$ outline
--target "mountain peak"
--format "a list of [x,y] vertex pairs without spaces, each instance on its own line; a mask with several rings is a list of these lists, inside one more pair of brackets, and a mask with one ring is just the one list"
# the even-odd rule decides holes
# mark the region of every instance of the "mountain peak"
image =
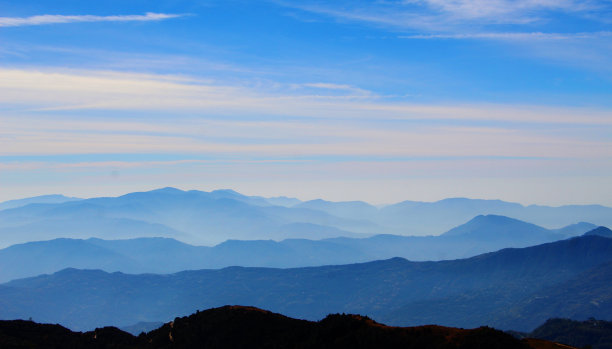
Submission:
[[166,193],[171,194],[176,193],[176,194],[180,193],[184,193],[185,192],[181,190],[173,187],[166,187],[162,188],[149,191],[152,193]]
[[448,231],[442,235],[447,237],[456,236],[470,236],[476,238],[481,238],[485,239],[494,236],[499,237],[503,236],[508,237],[512,236],[519,237],[524,237],[535,236],[541,234],[551,234],[548,230],[539,226],[512,218],[505,216],[490,214],[488,215],[478,215],[466,223]]
[[595,235],[610,238],[612,238],[612,230],[604,226],[600,226],[583,234],[586,236],[591,236]]

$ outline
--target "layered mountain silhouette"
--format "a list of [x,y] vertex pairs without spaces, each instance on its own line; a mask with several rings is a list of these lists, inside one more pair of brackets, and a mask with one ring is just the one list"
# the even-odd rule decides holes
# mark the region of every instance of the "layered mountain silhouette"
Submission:
[[[607,320],[612,311],[611,303],[606,300],[611,293],[612,239],[597,236],[584,236],[521,249],[508,249],[460,260],[433,262],[412,262],[399,258],[359,264],[286,269],[232,267],[218,270],[193,270],[168,275],[108,273],[102,271],[67,269],[53,274],[18,280],[0,285],[0,316],[5,319],[31,318],[41,322],[59,323],[73,329],[84,330],[106,325],[125,326],[144,321],[164,321],[202,309],[229,304],[248,304],[299,318],[317,320],[329,313],[360,313],[394,326],[406,326],[433,323],[448,326],[470,328],[486,325],[504,329],[528,331],[546,319],[568,313],[580,316],[590,312],[596,302],[601,319]],[[531,315],[538,322],[534,325],[527,321]]]
[[45,325],[27,321],[0,321],[0,346],[15,348],[57,348],[61,347],[80,348],[222,348],[353,348],[461,349],[479,348],[500,349],[520,349],[569,348],[546,341],[525,339],[519,340],[506,333],[491,328],[483,327],[469,330],[437,326],[425,326],[404,328],[384,326],[366,317],[356,315],[334,314],[316,322],[295,319],[253,307],[235,306],[226,306],[219,308],[211,309],[176,319],[148,333],[144,333],[136,337],[113,327],[100,328],[84,333],[76,333],[57,325]]
[[14,279],[55,272],[65,268],[98,269],[110,272],[119,271],[127,273],[170,273],[186,270],[235,266],[276,267],[280,268],[345,264],[400,257],[415,261],[463,258],[508,247],[524,247],[564,239],[567,233],[559,232],[570,230],[579,234],[594,226],[586,223],[575,225],[559,230],[550,230],[503,216],[488,215],[476,217],[468,222],[440,236],[430,237],[408,237],[392,235],[379,235],[368,238],[338,238],[317,240],[297,239],[288,239],[277,242],[272,240],[229,240],[213,247],[193,246],[168,238],[142,238],[122,240],[80,239],[58,239],[20,244],[0,250],[0,264],[12,267],[0,269],[0,283]]
[[[57,238],[85,238],[124,239],[142,237],[167,237],[198,245],[214,245],[230,239],[238,240],[302,238],[313,239],[365,235],[390,234],[409,236],[438,235],[479,215],[503,215],[553,229],[581,222],[612,226],[612,208],[597,205],[549,207],[543,206],[527,206],[495,200],[447,199],[432,203],[408,201],[379,208],[363,202],[332,202],[321,200],[302,202],[296,199],[280,197],[270,198],[243,195],[231,190],[201,191],[184,191],[172,188],[165,188],[146,192],[131,193],[124,196],[42,204],[38,199],[24,206],[22,202],[15,208],[0,210],[0,234],[4,248],[12,244]],[[569,227],[564,233],[575,236]]]
[[363,220],[352,220],[336,217],[322,211],[287,207],[275,205],[260,197],[247,197],[230,190],[219,190],[211,192],[183,191],[171,187],[142,193],[133,193],[114,198],[97,198],[57,204],[34,204],[0,211],[0,234],[5,245],[61,237],[80,238],[99,237],[110,239],[144,237],[170,237],[186,242],[201,244],[219,243],[229,239],[248,239],[285,237],[289,234],[301,234],[303,227],[290,224],[294,223],[310,223],[309,231],[324,237],[344,236],[335,231],[329,236],[330,226],[339,230],[346,229],[348,235],[373,230],[374,224]]

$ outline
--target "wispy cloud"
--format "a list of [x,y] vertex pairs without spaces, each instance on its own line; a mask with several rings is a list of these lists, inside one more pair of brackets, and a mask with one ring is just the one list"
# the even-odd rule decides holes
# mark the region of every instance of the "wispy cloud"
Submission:
[[179,14],[169,14],[148,12],[143,15],[113,15],[109,16],[87,15],[52,15],[48,14],[44,15],[39,15],[27,17],[0,17],[0,27],[8,27],[29,26],[66,23],[91,22],[113,22],[136,21],[156,21],[180,17],[183,15]]
[[196,112],[202,115],[240,115],[244,117],[258,115],[292,116],[320,119],[331,119],[444,120],[473,120],[535,123],[612,125],[609,111],[583,108],[564,108],[505,105],[432,105],[410,104],[386,99],[380,96],[357,93],[351,88],[347,90],[343,85],[315,84],[321,91],[330,90],[335,93],[327,95],[323,93],[312,94],[306,89],[291,90],[290,86],[274,83],[267,87],[261,85],[250,87],[246,84],[230,84],[199,80],[181,76],[76,70],[46,70],[0,69],[0,103],[7,109],[26,111],[105,110],[171,112],[175,114]]
[[454,34],[432,34],[402,35],[398,38],[407,39],[474,39],[497,40],[561,40],[584,39],[607,37],[612,37],[612,32],[606,31],[600,31],[602,32],[582,33],[554,33],[532,32],[492,32],[476,33]]
[[345,84],[325,83],[307,83],[299,85],[294,84],[293,87],[303,87],[319,89],[337,91],[343,91],[358,95],[360,94],[365,96],[368,95],[372,95],[374,94],[370,91],[350,85]]
[[448,14],[453,17],[470,20],[478,19],[502,23],[524,23],[533,21],[537,19],[540,11],[548,11],[552,10],[570,12],[579,12],[588,10],[594,8],[593,1],[559,0],[424,0],[420,1],[410,0],[404,0],[403,4],[411,4],[416,2],[426,4],[431,9]]
[[406,29],[431,30],[447,30],[454,26],[466,24],[525,24],[545,20],[552,11],[571,13],[574,15],[589,14],[593,11],[609,5],[598,1],[556,0],[413,0],[391,1],[340,1],[326,4],[310,1],[295,2],[276,0],[275,2],[283,6],[294,8],[304,11],[349,20],[360,21],[380,25],[386,25]]

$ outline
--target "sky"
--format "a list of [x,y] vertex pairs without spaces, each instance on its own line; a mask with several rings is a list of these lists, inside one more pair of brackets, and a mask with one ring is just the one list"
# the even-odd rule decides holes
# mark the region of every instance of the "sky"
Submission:
[[379,204],[408,200],[433,201],[449,197],[491,198],[530,204],[612,204],[612,0],[470,0],[204,1],[170,0],[148,1],[0,0],[0,201],[52,193],[82,197],[111,196],[169,186],[205,190],[229,188],[251,195],[297,197],[301,199],[362,200]]

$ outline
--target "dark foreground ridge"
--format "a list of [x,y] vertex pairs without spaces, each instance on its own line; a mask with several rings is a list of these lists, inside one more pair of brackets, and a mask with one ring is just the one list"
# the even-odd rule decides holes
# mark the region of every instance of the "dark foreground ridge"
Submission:
[[604,349],[612,349],[612,322],[601,320],[591,319],[584,321],[578,321],[557,318],[555,319],[550,319],[530,333],[513,333],[519,338],[529,337],[547,340],[565,344],[581,348]]
[[433,325],[416,327],[391,327],[379,324],[368,318],[356,315],[335,314],[317,322],[295,319],[253,307],[225,306],[196,313],[186,317],[178,318],[149,333],[143,333],[136,337],[113,327],[107,327],[84,333],[71,331],[59,325],[40,324],[22,320],[0,321],[0,348],[7,348],[404,348],[451,349],[486,348],[490,349],[567,348],[548,341],[523,339],[519,340],[506,333],[486,327],[468,330]]

